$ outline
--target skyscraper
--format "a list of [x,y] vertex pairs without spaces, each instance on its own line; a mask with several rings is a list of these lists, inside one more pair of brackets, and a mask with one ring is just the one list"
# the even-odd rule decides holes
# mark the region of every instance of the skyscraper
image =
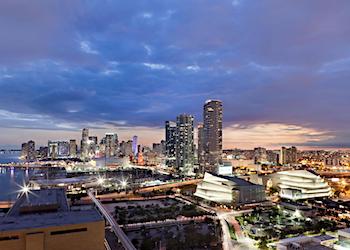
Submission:
[[194,140],[193,125],[194,119],[192,115],[182,114],[177,117],[176,128],[176,165],[177,169],[181,171],[183,174],[187,174],[193,172],[194,150]]
[[90,158],[91,158],[95,157],[98,144],[98,140],[97,136],[89,136],[88,145],[88,154]]
[[218,164],[222,163],[222,131],[223,113],[222,102],[218,100],[209,100],[205,102],[203,113],[203,121],[204,119],[203,131],[204,151],[205,171],[211,172],[215,172],[217,168]]
[[31,140],[26,143],[23,143],[22,146],[21,154],[21,158],[26,161],[34,161],[36,158],[35,142]]
[[135,134],[135,136],[133,136],[132,141],[132,151],[134,156],[137,157],[138,153],[138,138]]
[[119,148],[118,135],[115,133],[106,133],[105,138],[105,156],[108,157],[112,157],[116,155],[117,155],[118,149]]
[[166,163],[168,166],[172,167],[176,166],[176,129],[177,131],[176,123],[172,121],[166,121],[165,124],[165,153],[167,158]]
[[81,149],[81,158],[85,159],[88,158],[88,146],[89,134],[89,130],[88,128],[84,128],[82,131]]
[[267,160],[267,152],[266,148],[258,147],[256,148],[254,148],[254,162],[255,164],[262,163],[266,162]]
[[284,147],[282,147],[280,152],[279,163],[283,165],[284,164],[296,164],[298,159],[297,156],[297,148],[293,146],[293,147],[288,148]]
[[69,142],[69,156],[73,158],[77,156],[77,144],[75,139],[71,139]]
[[27,160],[29,161],[33,161],[37,158],[36,157],[35,142],[33,140],[29,140],[31,141],[28,141],[27,146],[28,144],[28,151]]
[[198,131],[198,147],[197,152],[198,156],[198,163],[200,167],[201,172],[203,172],[203,170],[205,163],[205,159],[204,140],[204,127],[203,123],[199,123],[197,127]]

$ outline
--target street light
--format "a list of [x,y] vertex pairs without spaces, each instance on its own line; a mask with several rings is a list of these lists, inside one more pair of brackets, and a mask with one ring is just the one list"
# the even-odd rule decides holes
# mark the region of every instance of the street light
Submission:
[[30,190],[28,186],[23,186],[20,191],[25,194],[27,194]]
[[97,181],[97,182],[99,185],[103,185],[105,181],[106,180],[102,177],[99,177]]
[[128,184],[126,180],[122,180],[120,183],[121,185],[124,189],[124,190],[126,194],[126,190],[127,184]]

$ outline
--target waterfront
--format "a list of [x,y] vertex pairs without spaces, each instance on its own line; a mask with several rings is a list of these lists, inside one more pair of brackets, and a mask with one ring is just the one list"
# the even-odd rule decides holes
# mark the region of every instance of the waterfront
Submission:
[[[0,167],[0,201],[14,200],[16,198],[19,187],[18,185],[22,185],[29,177],[31,173],[31,171],[24,170],[22,169],[4,168]],[[20,162],[19,157],[19,153],[4,153],[0,154],[0,164],[3,163],[16,162]]]

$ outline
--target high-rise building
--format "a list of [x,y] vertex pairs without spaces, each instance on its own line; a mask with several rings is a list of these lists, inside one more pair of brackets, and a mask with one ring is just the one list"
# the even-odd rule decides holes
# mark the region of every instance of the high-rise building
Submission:
[[89,158],[91,158],[95,157],[98,144],[97,145],[98,141],[98,140],[97,136],[89,136],[88,145],[88,152]]
[[61,158],[65,158],[69,157],[70,151],[70,143],[67,141],[48,141],[48,157],[54,159]]
[[118,135],[115,133],[106,133],[105,138],[105,156],[108,157],[112,157],[117,155],[118,149],[119,148]]
[[77,144],[75,139],[71,139],[69,142],[69,156],[73,158],[77,157]]
[[48,158],[55,159],[58,157],[58,142],[56,141],[48,141]]
[[203,123],[199,123],[197,127],[198,131],[198,146],[197,151],[198,163],[200,167],[201,172],[204,172],[205,160],[204,140],[204,127]]
[[138,153],[138,138],[135,134],[135,136],[133,136],[132,141],[132,151],[134,156],[137,157]]
[[254,148],[254,163],[257,164],[259,163],[263,163],[267,162],[267,152],[266,148],[258,147],[256,148]]
[[187,174],[193,172],[194,156],[194,131],[193,127],[194,119],[192,115],[182,114],[177,117],[177,121],[176,126],[177,124],[176,137],[176,168],[184,174]]
[[36,157],[35,142],[31,140],[30,141],[29,140],[27,144],[28,146],[28,151],[27,160],[29,161],[33,161],[37,158]]
[[281,148],[279,159],[279,163],[283,165],[286,164],[297,164],[298,157],[297,156],[297,148],[293,146],[293,147],[288,148],[284,147]]
[[176,132],[177,130],[176,123],[172,121],[166,121],[165,124],[165,153],[167,158],[166,163],[169,167],[173,167],[176,166]]
[[216,172],[217,167],[222,161],[222,133],[223,111],[222,102],[218,100],[209,100],[205,102],[203,113],[203,135],[204,147],[205,155],[204,153],[205,167],[205,172]]
[[41,146],[38,151],[38,157],[41,159],[46,159],[48,156],[48,147],[46,146]]
[[24,161],[25,160],[27,159],[28,151],[28,143],[24,142],[26,143],[22,143],[21,148],[21,157]]
[[31,140],[25,143],[22,143],[21,150],[21,158],[26,161],[32,161],[36,160],[36,157],[35,142]]
[[82,132],[81,149],[81,158],[86,159],[88,158],[88,147],[89,133],[89,129],[87,128],[83,128]]
[[152,146],[152,150],[153,152],[158,154],[162,154],[162,144],[160,143],[153,143]]

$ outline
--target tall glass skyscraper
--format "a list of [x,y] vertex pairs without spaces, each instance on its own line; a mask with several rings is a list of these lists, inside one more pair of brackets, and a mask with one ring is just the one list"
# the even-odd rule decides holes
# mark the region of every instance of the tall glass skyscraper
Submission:
[[186,175],[188,173],[193,172],[194,154],[194,130],[193,125],[194,119],[192,115],[182,114],[177,117],[177,121],[176,123],[177,127],[176,138],[176,166],[179,171]]
[[222,133],[223,111],[222,102],[218,100],[207,100],[204,105],[203,116],[203,120],[204,126],[203,124],[204,157],[205,165],[204,170],[208,172],[216,172],[218,164],[222,163]]
[[167,166],[173,167],[176,166],[176,137],[177,129],[176,122],[170,121],[166,121],[165,124],[165,148],[167,160],[166,161]]
[[89,133],[89,129],[87,128],[83,128],[82,132],[81,149],[81,158],[85,159],[88,158],[88,147]]

